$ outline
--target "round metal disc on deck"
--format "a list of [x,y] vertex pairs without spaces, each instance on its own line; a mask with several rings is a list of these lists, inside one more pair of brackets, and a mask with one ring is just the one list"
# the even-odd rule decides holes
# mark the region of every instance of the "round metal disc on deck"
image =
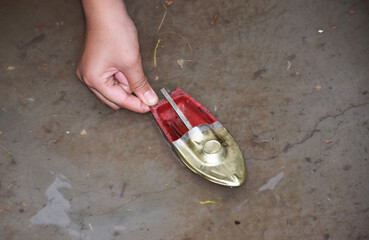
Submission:
[[222,145],[218,142],[220,141],[214,140],[210,140],[208,141],[204,144],[203,151],[207,154],[214,154],[220,151],[222,147]]

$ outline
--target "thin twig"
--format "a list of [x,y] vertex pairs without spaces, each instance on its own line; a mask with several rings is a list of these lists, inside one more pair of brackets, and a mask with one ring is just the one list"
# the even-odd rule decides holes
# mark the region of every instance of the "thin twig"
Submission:
[[160,43],[161,39],[158,39],[158,40],[155,47],[154,52],[154,65],[155,69],[157,65],[156,55],[157,53],[157,49]]
[[182,35],[172,31],[165,31],[167,32],[162,32],[157,34],[174,34],[180,37],[184,40],[185,40],[190,50],[190,51],[192,55],[192,48],[190,42],[183,36]]
[[6,148],[0,144],[0,148],[8,154],[11,160],[11,165],[14,164],[16,164],[16,162],[12,153]]
[[55,145],[61,141],[63,139],[64,135],[62,135],[62,136],[57,139],[58,140],[53,140],[51,144],[52,145],[54,146]]
[[166,16],[167,12],[167,8],[164,3],[165,2],[161,1],[162,5],[165,10],[164,14],[163,15],[162,19],[157,29],[156,33],[157,35],[160,31]]

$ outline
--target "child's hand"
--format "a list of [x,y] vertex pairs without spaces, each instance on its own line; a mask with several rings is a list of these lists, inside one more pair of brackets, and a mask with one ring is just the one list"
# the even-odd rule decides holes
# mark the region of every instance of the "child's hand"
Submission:
[[123,2],[120,0],[109,0],[105,1],[95,0],[84,0],[83,4],[86,16],[86,37],[77,69],[77,76],[96,94],[99,99],[112,108],[116,110],[124,108],[137,112],[142,113],[149,111],[149,106],[155,105],[159,99],[149,84],[143,71],[136,28],[134,24],[128,15]]

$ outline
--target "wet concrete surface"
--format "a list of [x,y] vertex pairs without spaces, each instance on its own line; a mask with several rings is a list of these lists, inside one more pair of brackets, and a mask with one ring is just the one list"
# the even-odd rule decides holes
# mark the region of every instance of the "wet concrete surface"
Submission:
[[[138,29],[145,72],[155,89],[181,87],[210,109],[235,138],[244,154],[248,171],[247,182],[240,187],[231,189],[210,183],[194,174],[175,159],[157,129],[151,114],[142,115],[124,110],[114,111],[102,104],[74,75],[83,38],[84,20],[79,1],[5,1],[0,2],[0,131],[0,239],[182,239],[369,239],[369,181],[368,177],[369,117],[369,52],[368,3],[364,1],[212,1],[176,1],[168,7],[167,15],[159,34],[155,34],[164,12],[160,1],[127,1],[127,7]],[[157,68],[153,64],[154,49],[158,39],[162,41],[157,51]],[[215,24],[208,24],[215,15],[219,16]],[[184,59],[182,67],[176,62]],[[204,200],[216,203],[201,204]]]

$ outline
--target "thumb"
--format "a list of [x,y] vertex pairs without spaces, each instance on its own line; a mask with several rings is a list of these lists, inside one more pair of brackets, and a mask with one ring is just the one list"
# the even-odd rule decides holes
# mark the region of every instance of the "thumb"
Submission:
[[146,105],[151,106],[155,105],[158,101],[158,97],[150,85],[143,71],[141,63],[134,65],[136,66],[128,69],[125,69],[124,74],[126,75],[129,85],[131,89],[139,99],[145,103]]

